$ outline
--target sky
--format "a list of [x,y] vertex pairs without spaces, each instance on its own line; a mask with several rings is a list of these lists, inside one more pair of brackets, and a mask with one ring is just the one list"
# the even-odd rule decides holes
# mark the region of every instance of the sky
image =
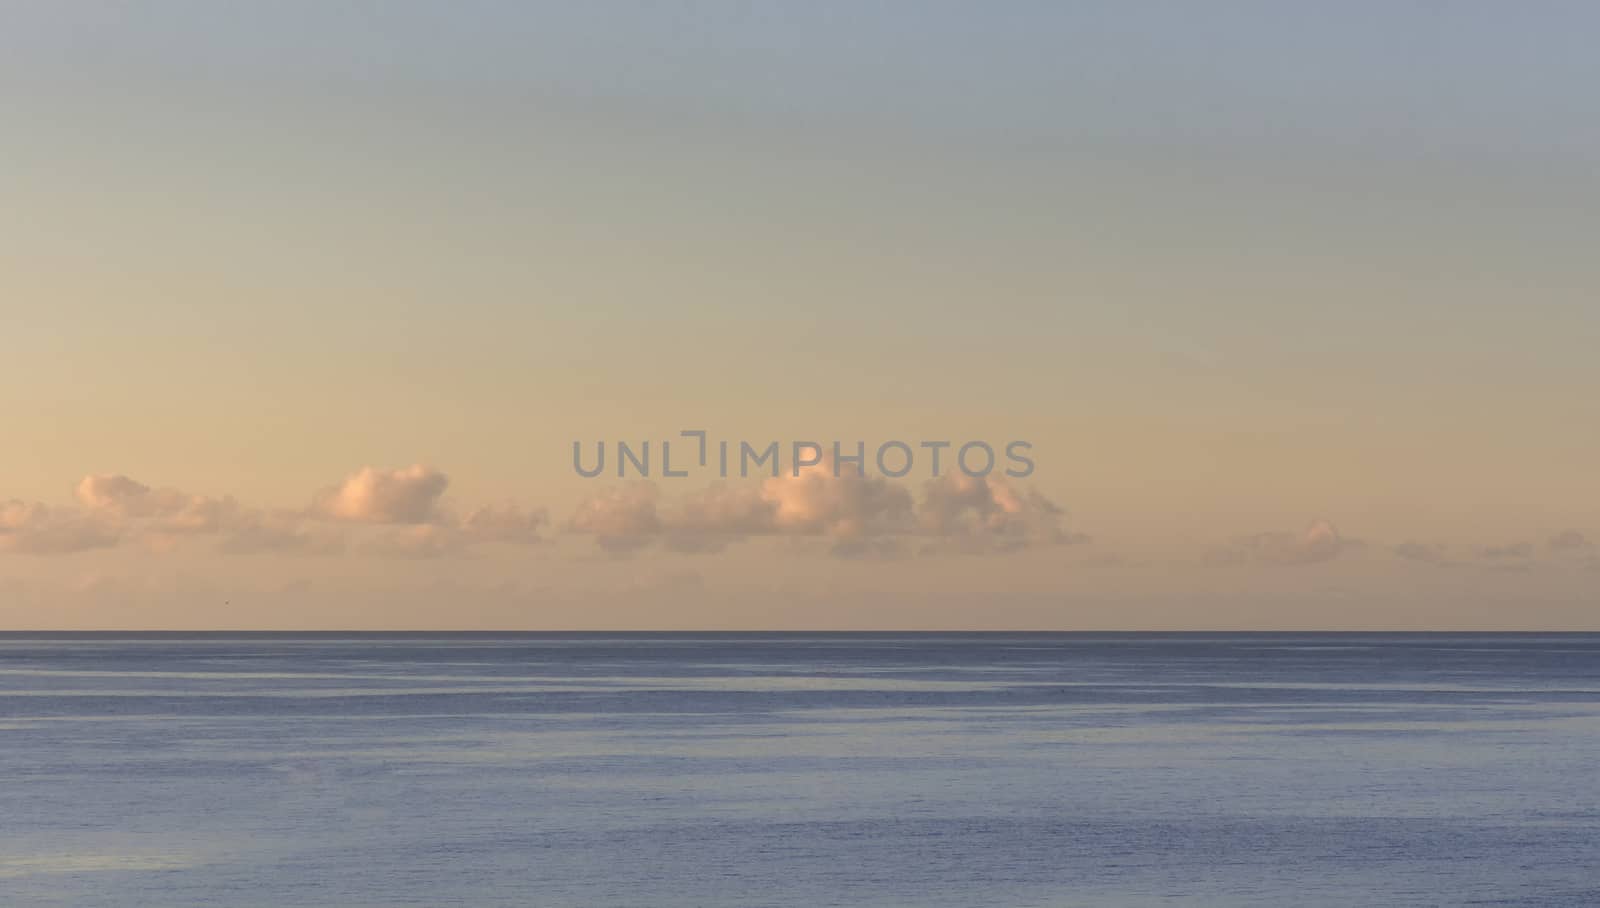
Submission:
[[[1600,629],[1600,255],[1600,59],[1591,51],[1600,11],[1590,3],[412,3],[67,2],[5,4],[0,42],[0,628],[499,628]],[[834,475],[828,464],[764,478],[578,476],[572,444],[663,442],[695,428],[734,442],[1030,442],[1031,475]]]

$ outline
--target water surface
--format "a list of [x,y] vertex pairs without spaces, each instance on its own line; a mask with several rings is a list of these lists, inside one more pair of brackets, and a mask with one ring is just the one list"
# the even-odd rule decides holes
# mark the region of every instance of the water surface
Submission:
[[3,634],[0,645],[0,904],[83,908],[205,906],[1039,906],[1600,905],[1600,635],[1160,634],[189,634]]

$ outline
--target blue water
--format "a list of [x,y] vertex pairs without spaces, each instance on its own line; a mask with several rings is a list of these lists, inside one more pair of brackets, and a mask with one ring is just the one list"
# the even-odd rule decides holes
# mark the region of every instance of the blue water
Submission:
[[40,635],[0,634],[0,906],[198,906],[1033,906],[1600,905],[1600,635],[902,635]]

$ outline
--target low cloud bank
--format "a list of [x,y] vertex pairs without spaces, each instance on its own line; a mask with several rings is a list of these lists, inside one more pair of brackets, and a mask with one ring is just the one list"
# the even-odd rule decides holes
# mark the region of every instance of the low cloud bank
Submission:
[[485,544],[529,545],[543,541],[542,530],[549,523],[546,512],[509,503],[478,508],[459,518],[443,507],[441,499],[450,482],[444,473],[422,464],[395,469],[365,467],[317,493],[305,509],[266,509],[244,506],[231,497],[195,495],[171,488],[155,488],[123,474],[91,474],[74,487],[75,506],[58,508],[16,500],[0,503],[0,551],[38,555],[67,554],[137,541],[155,551],[169,551],[186,538],[213,538],[217,552],[228,554],[335,554],[347,551],[398,557],[431,557],[458,554]]
[[614,554],[627,554],[653,545],[679,552],[713,552],[754,537],[819,537],[832,542],[831,552],[841,557],[890,557],[906,552],[908,542],[921,541],[920,552],[952,551],[976,554],[1015,551],[1037,545],[1088,541],[1088,537],[1063,530],[1064,510],[1037,492],[1016,490],[1004,478],[949,475],[925,482],[920,500],[904,487],[881,477],[868,477],[849,469],[836,472],[826,456],[821,463],[748,485],[717,483],[667,502],[653,483],[642,481],[612,487],[584,500],[564,526],[567,532],[592,536],[601,548]]

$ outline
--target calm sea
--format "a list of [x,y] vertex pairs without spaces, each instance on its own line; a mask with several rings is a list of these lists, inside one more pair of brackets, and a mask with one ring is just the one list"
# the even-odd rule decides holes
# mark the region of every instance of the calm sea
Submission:
[[1039,906],[1600,905],[1600,635],[1157,634],[536,634],[350,635],[0,634],[0,905],[141,908],[188,906]]

